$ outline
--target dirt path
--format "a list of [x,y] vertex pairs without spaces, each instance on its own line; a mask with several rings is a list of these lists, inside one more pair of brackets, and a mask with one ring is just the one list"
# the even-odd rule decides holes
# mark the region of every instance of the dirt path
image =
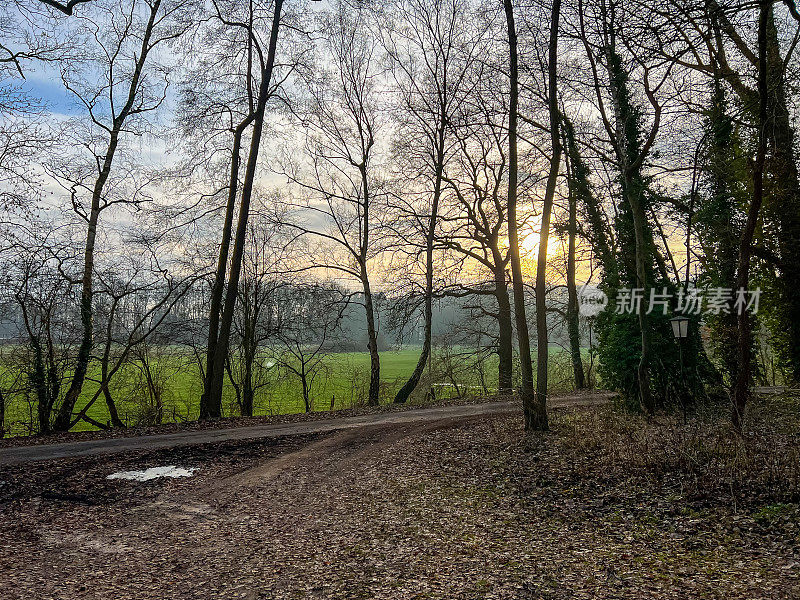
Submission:
[[[609,478],[594,454],[568,449],[577,442],[569,437],[577,417],[595,413],[591,407],[557,408],[587,402],[563,398],[554,407],[552,433],[525,437],[512,407],[484,406],[484,412],[429,411],[414,419],[361,424],[318,433],[146,450],[0,468],[0,479],[15,483],[44,477],[40,485],[0,506],[0,598],[71,600],[288,600],[292,599],[379,600],[501,600],[699,597],[738,599],[797,597],[796,555],[754,530],[725,506],[687,510],[671,483],[663,489],[649,475]],[[113,470],[173,464],[198,467],[194,478],[140,482],[105,479]]]
[[[199,474],[191,479],[142,483],[114,481],[132,492],[107,504],[84,504],[70,500],[50,501],[33,498],[13,507],[0,531],[0,566],[9,577],[0,582],[0,597],[9,598],[152,600],[211,598],[217,599],[340,598],[405,598],[392,573],[387,580],[389,588],[372,584],[379,555],[363,556],[362,544],[373,538],[381,556],[395,555],[392,561],[405,571],[403,553],[385,537],[392,522],[382,502],[396,502],[398,495],[386,489],[407,468],[416,475],[420,464],[403,464],[416,454],[415,448],[440,432],[462,428],[465,432],[494,419],[508,419],[513,405],[496,404],[465,412],[464,407],[419,411],[338,429],[239,468],[215,464],[215,458],[199,463]],[[91,458],[106,463],[105,472],[114,468],[114,456]],[[57,464],[86,464],[87,458],[71,458]],[[180,448],[161,451],[165,458]],[[67,498],[82,497],[77,488]],[[24,517],[30,510],[37,515],[33,519]]]
[[[493,402],[480,404],[459,405],[379,413],[361,416],[284,424],[249,426],[226,429],[190,431],[166,434],[93,440],[29,446],[8,447],[0,449],[0,465],[24,464],[28,462],[110,454],[136,450],[151,450],[241,440],[270,438],[319,433],[381,425],[395,425],[433,421],[452,418],[466,418],[483,415],[493,415],[513,412],[520,409],[516,402]],[[554,397],[551,402],[552,407],[595,404],[608,401],[609,394],[600,393],[593,395]]]
[[[312,461],[325,465],[330,469],[334,469],[337,477],[354,462],[372,453],[380,452],[386,447],[411,435],[420,436],[432,431],[453,427],[459,424],[468,425],[470,420],[478,419],[486,415],[473,415],[467,418],[462,416],[402,424],[381,424],[340,430],[318,441],[310,443],[298,450],[278,457],[224,478],[212,484],[201,493],[204,497],[223,498],[242,493],[243,489],[250,490],[266,484],[285,471],[306,466]],[[505,413],[498,411],[488,416],[499,416]],[[331,456],[337,456],[335,461],[326,460]],[[331,473],[327,472],[324,477],[330,477]]]

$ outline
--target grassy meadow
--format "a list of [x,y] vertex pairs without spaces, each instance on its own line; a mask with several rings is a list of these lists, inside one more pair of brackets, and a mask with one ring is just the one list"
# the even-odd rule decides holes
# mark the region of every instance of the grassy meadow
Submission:
[[[198,417],[202,382],[201,372],[195,358],[175,351],[159,358],[151,358],[146,371],[140,362],[135,361],[112,380],[111,390],[121,417],[127,425],[145,425],[157,422],[176,422],[194,420]],[[427,370],[420,385],[411,402],[423,401],[431,382],[439,399],[463,395],[480,395],[485,386],[491,393],[497,386],[497,359],[494,354],[480,362],[466,349],[450,348],[446,352],[436,351],[433,358],[433,376]],[[327,354],[313,382],[311,391],[312,407],[314,411],[348,408],[365,404],[368,390],[370,366],[369,354],[365,352]],[[261,371],[255,396],[255,415],[272,415],[304,412],[301,382],[297,376],[285,369],[276,366]],[[419,348],[381,352],[381,402],[388,403],[413,370],[419,357]],[[24,435],[30,433],[30,423],[35,422],[36,406],[20,393],[7,399],[5,422],[7,434]],[[552,348],[550,386],[555,389],[567,389],[571,383],[571,373],[566,352],[559,348]],[[226,376],[223,409],[225,416],[237,416],[239,412],[234,388]],[[83,408],[97,392],[99,385],[90,372],[75,410]],[[101,395],[86,413],[101,424],[109,421],[108,409]],[[72,430],[79,431],[96,429],[92,424],[81,421]],[[162,406],[157,410],[150,389],[157,389]],[[8,371],[0,375],[10,378]]]

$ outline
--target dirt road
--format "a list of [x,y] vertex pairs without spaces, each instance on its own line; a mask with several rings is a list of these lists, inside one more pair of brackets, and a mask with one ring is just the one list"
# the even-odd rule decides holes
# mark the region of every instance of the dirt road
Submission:
[[[480,404],[458,405],[379,413],[361,416],[282,424],[275,424],[219,429],[202,430],[136,437],[115,438],[4,448],[0,449],[0,465],[11,465],[39,461],[78,457],[105,455],[135,450],[149,450],[206,444],[228,441],[273,438],[320,433],[381,425],[395,425],[510,413],[521,409],[516,402],[493,402]],[[576,405],[587,405],[605,402],[610,398],[608,394],[599,393],[594,395],[554,397],[551,402],[552,407]]]
[[[680,494],[696,483],[696,472],[673,471],[662,477],[635,466],[621,448],[645,448],[635,432],[652,427],[643,439],[664,441],[666,454],[675,455],[672,439],[651,437],[662,428],[642,421],[633,429],[617,429],[606,407],[586,407],[586,397],[554,399],[550,433],[525,435],[517,407],[508,404],[439,408],[297,424],[189,434],[157,440],[158,446],[123,450],[120,443],[152,443],[142,439],[107,440],[101,454],[0,466],[0,598],[11,600],[298,600],[501,600],[699,597],[741,599],[800,597],[795,517],[764,524],[760,503],[791,508],[768,494],[773,484],[742,497],[733,509],[728,496]],[[139,482],[107,478],[111,473],[175,464],[195,470],[193,477]]]
[[[563,398],[554,403],[550,434],[524,435],[516,406],[503,404],[421,410],[291,426],[292,435],[274,438],[277,428],[180,436],[178,444],[208,443],[122,451],[119,444],[103,445],[108,454],[0,466],[0,598],[11,600],[298,600],[500,600],[704,597],[750,599],[800,596],[791,530],[764,535],[757,522],[731,510],[729,501],[706,508],[707,500],[686,512],[687,500],[676,495],[673,479],[616,471],[595,445],[583,445],[578,437],[601,426],[600,408],[556,408],[586,402]],[[172,464],[196,469],[194,477],[142,482],[106,479],[112,472]],[[257,434],[260,438],[235,440],[219,438]],[[144,440],[110,440],[141,444]]]

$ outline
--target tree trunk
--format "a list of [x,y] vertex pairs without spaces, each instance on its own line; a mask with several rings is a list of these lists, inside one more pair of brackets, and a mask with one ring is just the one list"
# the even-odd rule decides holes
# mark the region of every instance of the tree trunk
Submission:
[[40,433],[49,433],[51,430],[51,424],[50,419],[53,402],[48,393],[48,389],[46,383],[45,369],[41,347],[38,341],[32,341],[34,352],[34,371],[29,376],[36,392],[37,400],[37,410]]
[[569,194],[574,194],[576,207],[579,203],[585,212],[588,231],[585,236],[591,244],[594,253],[603,269],[603,278],[605,283],[612,287],[617,287],[619,283],[618,269],[611,242],[607,232],[607,228],[600,205],[592,190],[589,179],[590,173],[588,168],[582,157],[575,139],[574,127],[568,118],[562,114],[561,122],[564,134],[566,150],[569,168]]
[[[253,39],[248,38],[248,96],[250,112],[237,126],[234,130],[227,201],[216,272],[211,295],[211,303],[209,313],[209,323],[204,382],[204,389],[200,401],[200,419],[217,418],[221,417],[220,407],[210,401],[214,386],[214,364],[219,333],[219,321],[222,308],[229,251],[238,185],[241,146],[243,134],[254,118],[252,95],[252,89],[249,83],[252,77],[253,59]],[[252,29],[252,11],[251,9],[249,25]]]
[[149,395],[152,401],[152,406],[154,410],[152,414],[152,424],[160,425],[163,421],[163,403],[162,392],[159,386],[154,379],[147,354],[142,353],[142,367],[146,379]]
[[243,407],[244,403],[241,390],[239,385],[236,381],[232,370],[230,358],[229,356],[225,363],[225,370],[228,376],[228,379],[234,391],[236,405],[243,411]]
[[[763,202],[765,162],[767,149],[768,105],[769,100],[767,46],[768,25],[771,2],[761,2],[758,31],[758,85],[759,107],[758,132],[758,148],[753,174],[753,197],[748,210],[747,220],[741,239],[737,272],[736,288],[739,290],[748,288],[752,242]],[[737,370],[732,396],[733,403],[732,420],[735,427],[740,430],[742,426],[746,406],[750,392],[752,355],[751,342],[751,327],[749,314],[741,308],[738,314]]]
[[576,389],[584,389],[586,385],[582,361],[580,339],[579,312],[576,277],[576,255],[577,215],[577,199],[574,190],[570,189],[569,194],[567,276],[568,303],[567,308],[567,325],[574,379]]
[[[709,143],[703,158],[703,171],[710,188],[708,197],[701,201],[712,205],[713,211],[702,205],[692,221],[696,238],[702,245],[703,253],[714,260],[705,264],[703,269],[709,274],[712,287],[734,290],[736,286],[737,266],[743,219],[737,218],[740,212],[741,196],[738,190],[746,185],[745,177],[751,177],[743,165],[739,167],[734,120],[728,113],[723,73],[714,72],[714,91],[706,121]],[[727,382],[733,387],[737,369],[738,318],[731,299],[728,311],[710,320],[713,343],[713,351],[719,360],[722,377],[727,376]],[[687,260],[686,285],[690,279]]]
[[[260,301],[258,287],[254,286],[252,297],[247,302],[243,302],[243,335],[241,344],[242,348],[243,367],[242,382],[242,401],[240,407],[242,416],[253,416],[254,404],[253,370],[258,350],[257,328],[260,311],[258,305]],[[248,292],[245,292],[244,298],[248,298]]]
[[200,400],[200,419],[217,418],[221,416],[216,405],[212,406],[209,402],[210,392],[213,387],[214,363],[219,332],[219,322],[225,287],[225,283],[235,204],[237,194],[242,136],[247,127],[252,121],[252,114],[237,126],[234,132],[233,145],[231,156],[230,178],[226,208],[215,278],[211,293],[211,302],[209,314],[209,323],[204,390]]
[[439,203],[441,194],[444,164],[445,120],[444,108],[439,116],[440,122],[437,141],[436,154],[434,189],[428,226],[426,234],[426,278],[424,316],[425,320],[425,327],[422,351],[417,364],[410,378],[398,392],[394,398],[394,403],[405,403],[418,384],[423,373],[431,350],[432,321],[433,279],[433,254]]
[[378,347],[377,332],[373,299],[367,263],[370,244],[370,212],[372,198],[370,192],[367,169],[369,149],[363,155],[363,160],[359,168],[363,192],[363,198],[361,222],[363,234],[357,258],[360,270],[360,275],[364,296],[364,306],[366,315],[368,338],[368,350],[370,354],[370,382],[368,394],[368,406],[378,406],[380,402],[380,359]]
[[800,382],[800,267],[800,185],[794,143],[794,133],[786,96],[785,66],[780,51],[780,46],[772,6],[768,11],[767,36],[767,78],[768,100],[767,109],[769,117],[766,133],[768,140],[768,151],[764,169],[770,176],[765,196],[766,206],[775,217],[778,225],[776,229],[778,245],[781,260],[779,286],[782,298],[778,305],[780,324],[787,341],[785,356],[793,382]]
[[373,298],[369,281],[366,275],[366,271],[363,267],[362,282],[364,294],[364,304],[366,316],[368,337],[368,348],[370,355],[370,383],[368,395],[368,406],[378,406],[380,399],[380,359],[378,350],[377,333],[374,311]]
[[108,384],[103,384],[102,389],[103,394],[109,413],[111,425],[118,428],[124,428],[125,424],[120,417],[114,400],[110,392]]
[[111,423],[113,427],[124,428],[125,424],[120,419],[116,405],[109,388],[109,368],[110,354],[112,342],[112,326],[116,312],[116,305],[113,305],[109,315],[108,325],[106,333],[107,339],[103,355],[101,361],[101,390],[108,409]]
[[497,316],[498,322],[498,394],[503,395],[513,394],[513,329],[510,299],[507,286],[505,269],[502,263],[495,271],[495,295],[498,306]]
[[504,0],[508,39],[510,67],[509,120],[508,214],[509,253],[512,270],[513,293],[522,383],[520,393],[522,399],[525,430],[546,428],[546,413],[542,414],[541,408],[538,404],[533,385],[533,371],[525,303],[524,281],[522,272],[517,217],[518,167],[517,133],[519,93],[517,35],[515,25],[512,0]]
[[92,196],[84,254],[84,263],[80,304],[81,323],[83,332],[70,385],[53,424],[54,431],[68,431],[72,418],[72,412],[82,389],[88,367],[93,341],[93,282],[94,254],[99,217],[101,209],[100,204],[104,186],[109,176],[113,157],[117,148],[119,132],[121,124],[112,132],[103,167],[95,183]]
[[70,426],[73,409],[81,392],[88,368],[93,339],[93,311],[92,307],[93,285],[94,250],[99,212],[99,204],[102,185],[98,191],[96,186],[97,191],[93,196],[84,257],[84,268],[80,306],[81,323],[83,332],[70,385],[57,415],[53,423],[53,430],[58,431],[67,431]]
[[552,209],[560,166],[562,149],[560,141],[560,113],[558,105],[557,82],[558,37],[560,10],[560,0],[554,0],[552,6],[548,64],[548,73],[549,117],[551,133],[551,150],[552,154],[542,213],[539,248],[537,259],[536,297],[537,337],[537,368],[536,395],[538,415],[536,429],[548,430],[547,409],[549,350],[546,303],[546,277],[547,257]]
[[308,381],[308,377],[305,369],[305,365],[302,365],[300,375],[302,387],[302,392],[304,403],[305,413],[311,413],[310,391]]
[[[646,292],[648,286],[647,269],[645,259],[647,255],[646,233],[647,221],[642,199],[638,189],[631,189],[631,185],[626,186],[628,199],[633,217],[635,242],[635,255],[637,286]],[[639,397],[642,409],[649,414],[653,414],[655,410],[651,389],[649,372],[650,350],[650,328],[647,312],[643,308],[638,311],[638,318],[641,336],[641,354],[637,370],[639,390]]]
[[20,296],[16,298],[22,312],[23,321],[29,339],[29,343],[34,355],[33,366],[33,371],[25,373],[36,392],[37,406],[37,417],[39,425],[39,433],[49,433],[51,429],[50,419],[54,398],[49,392],[47,375],[45,371],[44,357],[39,336],[34,332],[26,305]]
[[424,315],[425,321],[423,347],[417,363],[412,374],[406,382],[397,393],[394,399],[394,403],[399,404],[405,403],[416,388],[420,380],[426,366],[431,349],[432,327],[432,288],[433,272],[431,264],[432,260],[429,256],[426,271],[426,293],[424,311]]
[[245,361],[242,386],[242,404],[241,406],[242,416],[253,417],[254,408],[253,370],[253,366],[255,357],[253,353],[248,352],[245,356]]
[[250,202],[255,178],[267,100],[274,66],[281,14],[282,0],[276,0],[267,60],[266,64],[261,74],[257,106],[253,120],[253,129],[241,199],[236,234],[230,268],[230,276],[225,295],[225,302],[220,323],[220,329],[216,346],[207,402],[209,415],[221,415],[224,366],[229,350],[230,333],[237,296],[245,244]]
[[[641,174],[641,165],[644,157],[639,138],[640,122],[631,103],[628,87],[628,75],[624,70],[614,45],[613,31],[605,52],[615,119],[617,153],[621,178],[622,196],[630,211],[630,218],[633,231],[633,261],[630,255],[630,239],[624,239],[622,263],[626,276],[621,283],[627,283],[632,278],[645,295],[648,291],[648,258],[655,260],[655,246],[648,232],[646,197],[646,184]],[[653,414],[655,409],[650,380],[650,364],[651,336],[650,326],[646,311],[641,309],[637,312],[640,331],[640,358],[637,368],[637,379],[640,407],[649,414]]]

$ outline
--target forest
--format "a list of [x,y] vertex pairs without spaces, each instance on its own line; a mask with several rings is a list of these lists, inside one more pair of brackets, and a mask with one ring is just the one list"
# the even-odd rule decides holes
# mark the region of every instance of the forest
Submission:
[[[286,587],[237,596],[241,573],[212,597],[332,597],[520,597],[662,597],[677,589],[682,597],[788,597],[798,592],[797,520],[800,497],[800,144],[800,10],[792,0],[207,0],[4,0],[0,6],[0,518],[15,501],[38,520],[49,518],[33,502],[66,502],[106,508],[179,493],[196,499],[152,517],[154,531],[186,513],[214,521],[225,493],[215,476],[249,491],[236,499],[253,519],[307,509],[316,527],[328,517],[333,555],[298,568],[287,556],[317,556],[320,543],[301,527],[292,530],[306,550],[280,555],[284,537],[256,561],[289,561]],[[400,558],[424,555],[399,541],[397,557],[382,546],[376,506],[396,543],[413,513],[447,560],[432,570],[398,566]],[[29,546],[21,517],[1,526],[17,588],[52,598],[13,557],[53,546]],[[162,464],[187,464],[186,480],[119,489],[107,471]],[[546,549],[564,544],[562,524],[577,518],[583,536],[592,520],[608,525],[596,538],[569,538],[573,558],[591,551],[595,565],[570,563],[566,580]],[[486,547],[493,574],[457,568],[484,525],[513,550]],[[92,461],[76,443],[97,439],[108,448],[141,435],[120,457]],[[245,500],[257,486],[278,485],[291,507],[259,508]],[[321,563],[361,565],[357,583],[346,569],[322,584]],[[504,527],[542,500],[541,524]],[[117,598],[107,582],[62,597]],[[52,467],[2,467],[47,459],[50,443],[65,444]],[[263,569],[229,549],[212,559]],[[118,553],[127,542],[105,540],[90,551]],[[508,574],[536,554],[543,570]],[[307,490],[311,456],[325,482]],[[196,597],[200,577],[168,597]],[[603,557],[634,556],[626,574]],[[661,564],[636,542],[664,545]],[[144,434],[179,435],[169,449]],[[435,498],[445,498],[454,512],[437,518]],[[203,549],[216,545],[208,530],[196,531]],[[160,597],[172,575],[163,572],[152,597]],[[76,582],[92,567],[74,562]],[[729,573],[755,555],[739,579]],[[340,476],[354,468],[353,491]],[[403,510],[383,505],[396,496]]]
[[[497,6],[463,0],[372,3],[13,1],[3,8],[2,77],[2,334],[0,370],[4,431],[30,433],[157,423],[171,415],[203,419],[264,410],[259,392],[281,385],[311,410],[314,377],[336,352],[364,352],[367,373],[350,374],[365,391],[350,402],[372,405],[429,396],[435,384],[447,383],[446,356],[460,355],[463,385],[522,397],[527,428],[546,429],[549,360],[571,369],[573,387],[597,386],[619,392],[627,407],[649,413],[727,396],[736,426],[744,416],[753,385],[786,385],[800,377],[800,297],[797,265],[800,189],[795,151],[798,16],[793,3],[677,2],[657,6],[608,0]],[[381,349],[415,349],[418,360],[388,382],[381,376]],[[686,338],[677,344],[670,326],[672,319],[688,318]],[[170,379],[190,370],[194,385]],[[591,305],[599,290],[605,305]]]

